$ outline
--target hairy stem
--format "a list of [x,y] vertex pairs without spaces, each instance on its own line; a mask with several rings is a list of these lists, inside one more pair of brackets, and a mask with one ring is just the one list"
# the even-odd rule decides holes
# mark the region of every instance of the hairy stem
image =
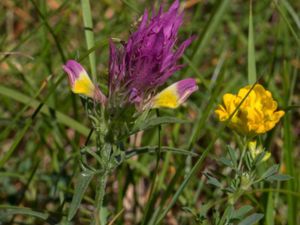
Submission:
[[96,193],[95,206],[94,217],[93,217],[91,225],[100,225],[100,212],[103,204],[103,200],[104,198],[106,185],[107,181],[108,174],[109,173],[105,172],[100,176],[99,175],[98,181]]

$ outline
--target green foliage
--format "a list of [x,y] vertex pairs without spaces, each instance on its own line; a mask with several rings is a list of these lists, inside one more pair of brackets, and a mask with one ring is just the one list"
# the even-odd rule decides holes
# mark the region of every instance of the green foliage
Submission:
[[[199,89],[184,106],[174,110],[160,110],[160,116],[156,117],[152,112],[135,123],[124,119],[128,129],[118,131],[122,136],[122,140],[116,140],[116,154],[106,156],[111,159],[110,167],[118,169],[105,175],[103,181],[107,186],[100,214],[101,224],[151,224],[179,224],[184,225],[207,224],[284,224],[293,225],[299,223],[300,175],[298,130],[299,132],[299,55],[300,5],[298,1],[252,1],[252,10],[249,1],[210,0],[206,1],[186,1],[183,26],[179,35],[182,40],[193,34],[197,37],[185,53],[181,63],[186,65],[185,69],[172,77],[169,83],[187,77],[195,77],[199,82]],[[71,94],[66,76],[61,69],[66,59],[73,58],[79,60],[98,82],[101,89],[106,92],[109,37],[121,42],[136,28],[140,17],[145,8],[156,7],[162,2],[168,5],[173,1],[113,1],[105,0],[94,1],[44,0],[38,1],[0,0],[0,82],[0,224],[90,224],[95,217],[93,213],[100,172],[97,168],[103,163],[96,145],[95,130],[90,131],[91,124],[79,98]],[[244,145],[234,132],[219,123],[213,115],[216,105],[221,102],[224,93],[235,92],[246,84],[257,82],[268,88],[286,114],[283,120],[274,130],[258,138],[258,142],[265,149],[254,157],[247,150],[241,158]],[[115,131],[120,127],[120,120],[113,123]],[[272,153],[271,159],[264,161],[267,151]]]
[[76,182],[75,190],[74,195],[72,199],[68,213],[68,219],[69,221],[73,218],[77,211],[80,206],[80,204],[87,188],[92,179],[95,174],[95,172],[85,169],[84,171],[80,173],[77,181]]
[[262,214],[254,213],[256,214],[253,214],[247,217],[237,225],[251,225],[258,224],[256,223],[262,219],[264,215]]

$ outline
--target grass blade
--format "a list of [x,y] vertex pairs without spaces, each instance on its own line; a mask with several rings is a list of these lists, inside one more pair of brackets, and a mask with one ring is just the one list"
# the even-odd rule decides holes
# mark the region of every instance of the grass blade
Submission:
[[32,209],[22,207],[18,207],[6,205],[0,205],[0,209],[4,209],[5,211],[4,213],[8,215],[15,215],[17,214],[31,216],[42,219],[43,220],[48,220],[46,219],[50,216],[49,215],[48,213],[44,213],[31,210]]
[[11,89],[2,85],[0,85],[0,95],[2,95],[10,98],[16,101],[23,103],[23,104],[27,104],[31,107],[42,110],[40,111],[46,115],[50,115],[49,109],[55,110],[56,114],[56,118],[58,122],[72,128],[87,137],[89,133],[89,129],[73,119],[66,115],[53,109],[45,104],[41,105],[41,103],[37,100],[31,98],[13,89]]
[[249,19],[249,24],[248,43],[248,83],[252,85],[253,84],[256,82],[257,78],[256,71],[255,52],[254,40],[253,27],[252,7],[252,0],[250,0]]
[[290,14],[298,28],[300,31],[300,20],[299,16],[292,6],[291,5],[287,0],[282,0],[281,2],[283,5],[287,10]]
[[[203,54],[204,49],[206,48],[209,42],[213,36],[218,26],[219,25],[226,14],[225,12],[230,1],[228,0],[222,0],[224,1],[219,1],[209,21],[203,31],[199,36],[197,43],[195,43],[196,49],[189,64],[193,63],[191,64],[197,65],[199,62],[200,58]],[[184,78],[185,77],[190,74],[192,74],[192,70],[190,67],[185,74]]]
[[14,141],[8,151],[7,150],[1,159],[0,162],[0,168],[3,167],[3,166],[8,159],[10,158],[20,142],[30,127],[31,123],[31,119],[30,121],[28,120],[26,124],[23,128],[23,129],[19,131],[14,139]]
[[274,225],[274,211],[275,213],[274,206],[274,196],[273,192],[269,192],[268,194],[266,214],[265,217],[265,224],[268,225]]
[[44,15],[40,10],[38,6],[34,0],[30,0],[38,14],[40,18],[41,18],[49,32],[53,38],[57,47],[63,63],[66,61],[66,57],[65,57],[63,49],[58,38],[56,34],[48,22]]
[[[286,189],[290,191],[296,191],[295,186],[297,179],[294,167],[295,164],[293,156],[295,148],[293,142],[292,134],[293,132],[291,128],[292,121],[291,116],[291,112],[286,112],[286,113],[283,119],[283,160],[286,167],[286,173],[294,178],[288,181]],[[289,105],[292,95],[294,91],[290,85],[291,81],[290,71],[286,64],[283,64],[284,69],[283,70],[283,74],[284,74],[283,78],[284,94],[284,106]],[[287,214],[288,220],[288,225],[296,224],[296,217],[297,213],[296,200],[291,194],[287,194],[288,210]]]
[[291,24],[288,19],[285,12],[281,6],[276,2],[274,2],[277,9],[283,19],[287,25],[296,41],[298,45],[299,48],[300,46],[300,39],[297,32],[296,32]]
[[[81,4],[83,17],[84,26],[87,49],[90,49],[94,47],[95,43],[94,35],[93,30],[92,14],[91,12],[90,1],[88,0],[81,0]],[[96,81],[96,56],[94,51],[89,53],[89,58],[91,70],[92,79],[95,81]]]
[[[192,177],[196,172],[201,167],[203,162],[206,158],[208,154],[211,150],[214,144],[218,137],[215,137],[210,143],[208,147],[202,152],[201,156],[197,161],[193,167],[191,169],[186,175],[184,180],[179,187],[169,203],[161,213],[155,224],[159,224],[161,222],[168,212],[176,202],[177,200]],[[222,83],[223,75],[219,75],[217,83],[216,81],[216,87],[215,87],[207,106],[204,111],[202,115],[199,115],[195,126],[188,145],[188,150],[191,150],[193,146],[197,139],[198,138],[203,126],[207,120],[214,105],[214,103],[219,93],[219,90]],[[216,133],[221,133],[219,132],[225,128],[223,127]]]

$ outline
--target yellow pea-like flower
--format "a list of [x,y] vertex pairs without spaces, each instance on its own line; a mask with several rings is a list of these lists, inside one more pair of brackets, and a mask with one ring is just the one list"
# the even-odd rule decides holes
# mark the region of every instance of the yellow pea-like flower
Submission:
[[[278,123],[280,119],[285,113],[285,112],[281,110],[277,111],[277,102],[272,98],[272,94],[261,85],[257,83],[251,91],[251,85],[250,85],[240,89],[237,95],[229,94],[225,94],[223,97],[223,104],[218,106],[215,112],[217,116],[220,121],[227,121],[234,112],[235,112],[231,119],[228,124],[229,127],[235,130],[239,133],[243,135],[249,135],[251,136],[265,133],[273,128]],[[241,102],[245,97],[245,99],[238,109],[238,107]],[[237,110],[235,113],[236,108]]]

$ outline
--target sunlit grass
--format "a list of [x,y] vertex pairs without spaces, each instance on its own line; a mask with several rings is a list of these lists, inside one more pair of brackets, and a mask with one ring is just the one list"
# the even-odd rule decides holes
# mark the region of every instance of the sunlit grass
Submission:
[[[210,216],[215,208],[223,209],[227,199],[218,188],[208,184],[203,172],[207,171],[219,177],[223,185],[228,181],[226,168],[217,162],[226,152],[226,144],[236,147],[240,144],[236,134],[217,121],[214,115],[215,108],[221,101],[224,93],[236,93],[243,86],[257,82],[272,92],[274,98],[278,101],[280,110],[289,108],[282,122],[270,132],[260,137],[260,142],[273,154],[268,164],[279,164],[281,173],[290,175],[294,178],[286,182],[264,183],[245,194],[238,202],[239,206],[251,203],[254,212],[265,214],[260,224],[286,224],[293,225],[299,223],[299,139],[299,98],[300,34],[300,4],[296,1],[252,1],[252,16],[250,15],[250,1],[191,1],[186,1],[183,26],[180,32],[180,39],[184,40],[191,35],[195,35],[195,40],[186,51],[182,61],[187,66],[170,79],[170,84],[180,79],[194,76],[199,84],[199,89],[184,106],[175,110],[159,110],[160,116],[170,116],[189,121],[189,123],[162,125],[161,130],[157,127],[131,137],[126,144],[127,149],[158,145],[159,138],[161,145],[193,152],[198,156],[161,151],[161,160],[156,164],[157,155],[154,149],[151,154],[142,154],[128,160],[109,176],[101,219],[107,224],[111,221],[116,224],[201,224],[195,220],[207,211]],[[88,142],[92,144],[94,136],[88,141],[91,125],[88,120],[80,99],[71,93],[66,76],[61,67],[69,57],[75,59],[85,66],[104,92],[107,83],[108,49],[108,38],[118,38],[126,40],[131,31],[136,29],[140,17],[145,8],[151,9],[153,3],[157,7],[161,1],[110,1],[104,0],[90,1],[91,12],[86,1],[51,0],[47,1],[20,1],[1,0],[0,5],[0,23],[2,30],[0,37],[0,175],[0,222],[11,224],[21,221],[25,224],[42,224],[46,220],[51,224],[68,224],[67,215],[80,169],[79,162],[80,148]],[[94,180],[85,194],[80,208],[71,224],[90,224],[96,184]],[[173,1],[163,1],[167,7]],[[90,160],[92,166],[96,161]]]

